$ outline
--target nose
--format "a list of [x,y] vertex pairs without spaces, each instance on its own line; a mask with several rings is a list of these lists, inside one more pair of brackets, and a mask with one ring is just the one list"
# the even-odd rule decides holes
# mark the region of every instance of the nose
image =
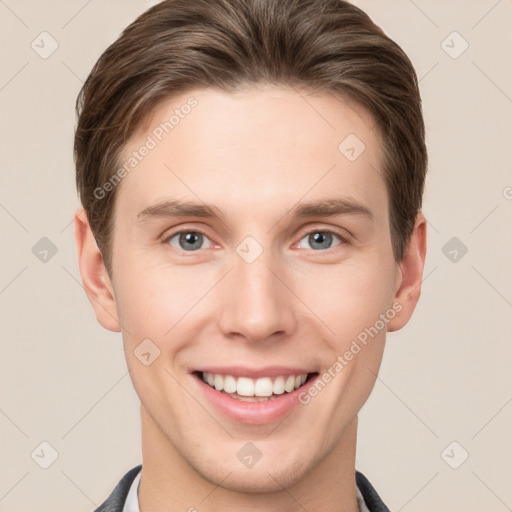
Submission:
[[286,285],[286,277],[280,269],[277,261],[273,261],[269,251],[264,251],[256,260],[250,263],[235,254],[233,268],[218,290],[219,310],[219,326],[225,336],[231,338],[239,338],[251,342],[270,340],[275,341],[292,334],[296,325],[296,311],[294,310],[297,300],[293,293]]

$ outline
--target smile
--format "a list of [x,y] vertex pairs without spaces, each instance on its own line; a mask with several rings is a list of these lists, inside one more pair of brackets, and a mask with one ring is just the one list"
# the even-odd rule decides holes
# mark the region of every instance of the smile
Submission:
[[210,386],[218,391],[222,391],[235,399],[250,402],[272,400],[285,393],[290,393],[301,386],[306,382],[308,375],[307,373],[295,375],[281,375],[274,377],[265,377],[254,379],[247,377],[235,377],[231,375],[224,375],[217,373],[201,372],[201,379]]
[[[292,412],[300,403],[298,399],[299,394],[313,384],[319,373],[305,370],[280,367],[269,367],[256,370],[244,367],[211,368],[195,369],[190,373],[200,392],[206,401],[207,407],[212,407],[222,416],[238,423],[257,425],[271,424],[282,420]],[[308,412],[303,410],[300,414]]]

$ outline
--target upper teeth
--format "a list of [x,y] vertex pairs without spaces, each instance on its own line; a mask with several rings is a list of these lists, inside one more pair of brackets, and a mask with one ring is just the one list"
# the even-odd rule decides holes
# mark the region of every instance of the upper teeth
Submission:
[[246,377],[240,377],[236,378],[230,375],[225,375],[202,372],[202,380],[218,391],[224,391],[227,393],[237,393],[238,395],[252,397],[250,396],[268,397],[274,394],[278,395],[286,392],[290,392],[299,387],[306,381],[308,374],[285,376],[278,376],[273,380],[269,377],[254,379]]

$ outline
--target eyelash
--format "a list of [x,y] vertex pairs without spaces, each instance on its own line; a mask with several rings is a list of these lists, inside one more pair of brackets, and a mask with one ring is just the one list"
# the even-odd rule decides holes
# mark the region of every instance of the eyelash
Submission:
[[[312,234],[317,233],[330,234],[336,237],[341,241],[336,245],[327,249],[320,250],[308,249],[314,252],[325,252],[338,246],[349,244],[348,243],[347,237],[342,235],[335,231],[327,229],[320,229],[316,228],[304,233],[301,237],[297,243],[299,243],[306,237]],[[162,242],[170,245],[170,240],[177,235],[189,233],[193,233],[200,234],[206,238],[211,241],[208,235],[199,229],[183,229],[164,236]],[[192,253],[197,252],[200,250],[190,251],[186,251],[181,249],[177,249],[185,253]],[[172,247],[176,249],[178,248]]]

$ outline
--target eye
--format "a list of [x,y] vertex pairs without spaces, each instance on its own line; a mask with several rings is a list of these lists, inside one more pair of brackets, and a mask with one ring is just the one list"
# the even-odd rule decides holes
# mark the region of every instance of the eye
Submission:
[[[321,231],[317,230],[309,233],[299,241],[299,248],[310,248],[314,250],[320,250],[327,249],[331,248],[334,240],[336,239],[340,242],[337,245],[339,245],[345,241],[338,235],[332,232],[328,231]],[[304,247],[303,243],[305,240],[309,247]]]
[[202,248],[207,248],[202,246],[205,242],[209,243],[208,247],[210,247],[214,244],[203,234],[199,232],[195,231],[181,231],[167,238],[165,241],[174,247],[187,251],[195,251]]

